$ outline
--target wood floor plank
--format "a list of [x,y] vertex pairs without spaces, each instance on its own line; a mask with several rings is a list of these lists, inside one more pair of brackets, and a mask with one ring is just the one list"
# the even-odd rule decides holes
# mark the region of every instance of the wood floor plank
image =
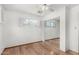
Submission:
[[71,51],[64,52],[59,50],[59,39],[50,39],[52,40],[47,40],[44,42],[39,42],[28,44],[23,45],[9,48],[7,48],[3,51],[2,55],[78,55],[78,53]]

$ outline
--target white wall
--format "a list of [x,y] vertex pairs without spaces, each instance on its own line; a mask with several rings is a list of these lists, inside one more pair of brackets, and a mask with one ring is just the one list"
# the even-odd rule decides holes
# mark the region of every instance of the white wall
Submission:
[[[43,20],[43,18],[38,16],[29,14],[27,13],[28,14],[24,13],[26,14],[18,12],[9,10],[4,10],[4,33],[3,31],[4,35],[3,34],[4,38],[4,39],[6,43],[5,42],[6,47],[9,47],[23,44],[35,42],[39,41],[44,40],[45,37],[47,38],[45,39],[50,39],[59,37],[59,25],[57,20],[56,24],[56,28],[46,29],[47,35],[44,37],[43,35],[44,33],[42,32],[44,32],[42,28],[40,27],[36,27],[24,26],[20,26],[19,21],[19,19],[25,17],[23,18],[27,17],[25,18],[31,17],[33,19],[40,20],[38,21]],[[53,31],[49,33],[49,30]],[[47,36],[50,34],[52,36]]]
[[19,19],[25,17],[23,18],[27,17],[26,18],[30,17],[35,20],[40,20],[40,17],[35,16],[33,15],[21,13],[13,11],[8,10],[10,11],[6,10],[4,12],[4,38],[6,45],[5,43],[6,47],[9,47],[23,44],[34,42],[41,41],[41,31],[40,27],[36,27],[24,26],[19,26]]
[[60,15],[60,50],[67,51],[66,45],[67,47],[66,43],[67,45],[66,38],[66,8],[65,6],[62,10],[61,8]]
[[2,25],[0,23],[0,55],[4,49],[4,46],[2,36]]
[[59,38],[60,36],[60,25],[59,27],[60,23],[58,20],[54,19],[54,20],[52,18],[52,22],[53,20],[55,22],[56,26],[54,27],[45,27],[45,39],[47,40],[48,39]]
[[2,17],[2,6],[0,4],[0,55],[3,51],[5,46],[4,45],[4,41],[2,36],[3,28]]

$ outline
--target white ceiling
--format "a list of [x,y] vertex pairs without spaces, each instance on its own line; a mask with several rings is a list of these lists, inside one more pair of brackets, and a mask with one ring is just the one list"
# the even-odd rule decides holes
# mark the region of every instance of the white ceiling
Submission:
[[[31,13],[37,15],[42,15],[37,12],[42,9],[39,7],[42,5],[40,4],[4,4],[3,7],[8,10],[13,10],[21,12],[26,12]],[[50,8],[54,10],[54,11],[59,9],[60,8],[64,6],[72,7],[76,5],[71,5],[67,4],[69,5],[65,4],[64,5],[62,4],[51,4],[47,6],[49,6],[49,8]],[[50,12],[49,9],[48,12]],[[45,14],[44,12],[43,16]]]
[[30,13],[37,14],[37,11],[41,8],[37,7],[40,5],[34,4],[5,4],[7,5],[3,5],[5,9],[9,10],[13,10],[17,11],[26,12]]

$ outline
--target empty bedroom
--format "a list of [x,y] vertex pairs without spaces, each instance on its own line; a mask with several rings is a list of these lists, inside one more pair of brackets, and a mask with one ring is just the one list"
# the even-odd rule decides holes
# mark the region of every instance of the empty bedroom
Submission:
[[79,5],[77,4],[0,4],[0,54],[3,55],[78,55],[79,51],[78,44],[79,44],[79,40],[78,27],[79,29],[78,22],[79,22],[78,19]]

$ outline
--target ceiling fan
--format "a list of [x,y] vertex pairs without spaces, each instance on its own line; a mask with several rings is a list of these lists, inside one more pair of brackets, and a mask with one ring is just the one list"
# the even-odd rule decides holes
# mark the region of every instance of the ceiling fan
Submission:
[[41,14],[48,11],[49,9],[49,11],[53,11],[55,10],[51,8],[50,5],[51,4],[41,4],[40,6],[40,10],[38,10],[38,13]]

